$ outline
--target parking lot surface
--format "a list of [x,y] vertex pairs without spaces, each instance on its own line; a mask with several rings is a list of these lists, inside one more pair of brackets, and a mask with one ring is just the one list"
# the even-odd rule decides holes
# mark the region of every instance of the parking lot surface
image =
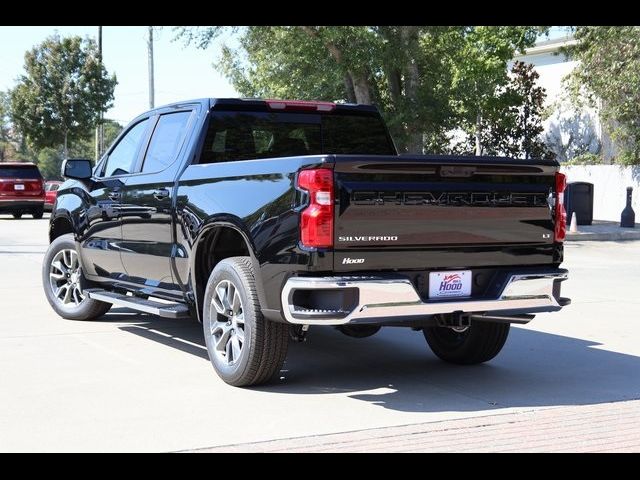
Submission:
[[[292,343],[280,380],[272,385],[249,389],[231,388],[218,379],[209,363],[200,325],[194,321],[165,319],[116,309],[97,322],[77,322],[60,319],[50,308],[42,292],[40,266],[47,243],[48,220],[16,219],[0,214],[0,451],[170,451],[206,449],[229,450],[418,450],[481,450],[640,450],[640,394],[640,242],[570,242],[564,251],[571,278],[564,283],[563,295],[573,298],[573,304],[559,313],[538,315],[528,326],[513,327],[503,352],[489,364],[463,368],[442,363],[429,351],[421,333],[387,326],[373,338],[352,339],[331,328],[312,327],[306,343]],[[542,424],[552,442],[545,443],[522,432],[538,429]],[[439,434],[457,431],[455,442],[436,443]]]

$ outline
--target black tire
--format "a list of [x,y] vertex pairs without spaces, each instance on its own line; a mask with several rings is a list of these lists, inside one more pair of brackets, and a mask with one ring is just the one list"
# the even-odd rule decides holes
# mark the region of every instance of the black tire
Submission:
[[340,332],[348,336],[355,338],[364,338],[369,337],[374,335],[381,329],[381,325],[370,325],[365,324],[361,325],[343,325],[336,327]]
[[33,209],[31,212],[32,217],[35,219],[39,219],[43,218],[44,211],[44,207],[38,207],[40,208]]
[[20,219],[22,216],[22,212],[13,212],[12,214],[14,219]]
[[[68,319],[85,321],[94,320],[106,314],[111,307],[110,303],[101,302],[84,296],[80,302],[76,304],[72,302],[65,304],[63,299],[56,297],[50,275],[52,272],[52,263],[58,254],[64,251],[76,251],[76,245],[72,234],[66,234],[55,239],[50,245],[44,257],[42,268],[42,278],[43,286],[47,300],[56,313],[62,317]],[[79,266],[76,273],[78,285],[83,285],[87,283],[82,276],[81,270]],[[63,279],[59,281],[63,284],[66,280]]]
[[[222,380],[233,386],[246,386],[262,384],[271,381],[279,372],[286,357],[288,345],[288,325],[270,321],[263,317],[258,298],[254,271],[249,257],[230,257],[219,262],[210,275],[205,292],[203,310],[203,331],[210,360],[215,370]],[[221,297],[235,299],[236,291],[241,302],[235,314],[233,304],[227,314],[219,314],[214,302],[223,309],[234,302],[220,302]],[[233,335],[240,352],[232,351]],[[243,340],[240,346],[240,334],[241,330]]]
[[482,363],[493,359],[502,349],[507,339],[510,328],[510,323],[476,322],[463,332],[458,332],[448,327],[424,327],[423,333],[428,344],[436,356],[447,362],[462,365],[469,365]]

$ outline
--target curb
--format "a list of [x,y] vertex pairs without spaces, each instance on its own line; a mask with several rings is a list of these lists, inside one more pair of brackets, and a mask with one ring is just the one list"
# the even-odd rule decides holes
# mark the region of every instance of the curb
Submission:
[[626,232],[622,231],[620,232],[605,232],[593,233],[589,232],[571,233],[567,232],[565,240],[568,241],[617,241],[640,240],[640,231],[630,231]]

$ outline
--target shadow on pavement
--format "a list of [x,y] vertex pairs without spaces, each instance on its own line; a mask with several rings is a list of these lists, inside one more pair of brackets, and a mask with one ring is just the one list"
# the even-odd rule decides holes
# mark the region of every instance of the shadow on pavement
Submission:
[[[486,364],[474,366],[456,366],[441,362],[429,350],[421,333],[402,328],[385,327],[375,336],[363,339],[350,338],[329,327],[312,327],[305,344],[290,342],[288,356],[279,380],[274,384],[253,389],[282,394],[325,394],[346,393],[353,398],[373,403],[389,409],[411,412],[470,411],[509,407],[530,407],[593,404],[640,398],[640,357],[599,349],[596,342],[512,327],[506,346],[497,358]],[[116,322],[131,322],[120,329],[200,357],[208,360],[200,323],[187,320],[171,320],[114,309],[104,320]],[[212,370],[212,381],[220,381]]]

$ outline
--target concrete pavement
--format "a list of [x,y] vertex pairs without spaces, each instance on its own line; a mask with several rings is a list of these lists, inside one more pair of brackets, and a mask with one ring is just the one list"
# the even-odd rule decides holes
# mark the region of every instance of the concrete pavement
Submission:
[[[427,432],[425,425],[449,425],[445,422],[485,422],[487,418],[500,430],[498,415],[529,415],[540,419],[561,432],[566,415],[600,415],[610,402],[619,402],[619,418],[627,423],[627,434],[638,436],[638,402],[627,402],[640,398],[640,344],[637,323],[640,319],[640,298],[637,294],[640,266],[640,242],[570,242],[566,248],[566,265],[572,274],[562,293],[575,302],[560,313],[539,315],[529,326],[513,328],[505,349],[494,361],[482,366],[458,367],[442,363],[429,351],[421,334],[405,329],[387,328],[369,339],[353,339],[327,328],[312,328],[307,343],[293,344],[279,382],[267,387],[240,389],[227,386],[217,378],[207,359],[200,324],[188,321],[174,321],[115,309],[99,322],[73,322],[56,317],[43,296],[40,280],[40,264],[46,245],[47,220],[0,218],[0,451],[176,451],[339,434],[405,426]],[[455,450],[480,448],[475,437],[463,435]],[[614,436],[595,446],[602,451],[620,440]],[[528,438],[524,435],[511,448],[527,449]],[[356,444],[345,444],[340,450],[358,449]],[[432,450],[428,442],[418,449]]]
[[578,225],[578,232],[570,232],[568,224],[566,239],[568,241],[612,241],[635,240],[640,240],[640,224],[636,224],[635,228],[621,228],[618,222],[593,221],[592,225]]

